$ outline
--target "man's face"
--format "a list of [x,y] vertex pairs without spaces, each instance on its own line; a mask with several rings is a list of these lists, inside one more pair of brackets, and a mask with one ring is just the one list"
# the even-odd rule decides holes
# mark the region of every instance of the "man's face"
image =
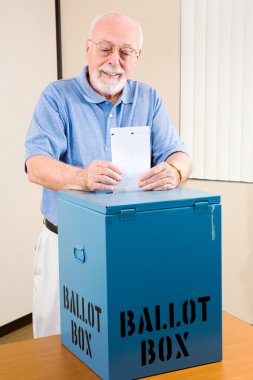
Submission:
[[111,16],[100,21],[95,27],[92,34],[91,39],[86,41],[86,49],[89,72],[89,79],[92,86],[96,91],[103,95],[113,96],[120,93],[123,88],[126,81],[130,76],[136,66],[140,53],[140,37],[138,28],[136,24],[127,18]]

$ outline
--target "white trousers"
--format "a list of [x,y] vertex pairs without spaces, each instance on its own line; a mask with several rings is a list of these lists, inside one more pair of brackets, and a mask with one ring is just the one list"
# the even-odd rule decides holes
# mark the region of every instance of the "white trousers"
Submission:
[[44,226],[38,240],[35,251],[34,270],[33,304],[33,330],[34,338],[43,337],[60,333],[60,313],[59,290],[59,278],[58,255],[58,235],[50,231]]

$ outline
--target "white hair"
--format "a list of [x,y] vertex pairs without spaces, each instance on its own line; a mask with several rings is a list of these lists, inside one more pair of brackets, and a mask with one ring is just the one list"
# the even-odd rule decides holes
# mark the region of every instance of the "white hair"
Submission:
[[91,38],[93,31],[95,27],[99,22],[108,17],[115,16],[121,17],[125,17],[131,20],[135,23],[137,27],[139,32],[140,42],[140,49],[142,48],[143,44],[143,31],[141,26],[140,23],[133,19],[123,14],[117,13],[106,13],[108,14],[99,15],[94,18],[91,24],[89,31],[89,36],[87,37]]

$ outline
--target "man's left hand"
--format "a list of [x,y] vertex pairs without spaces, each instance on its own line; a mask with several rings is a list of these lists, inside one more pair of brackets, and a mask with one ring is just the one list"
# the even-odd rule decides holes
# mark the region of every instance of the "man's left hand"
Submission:
[[175,188],[180,185],[180,179],[179,174],[176,169],[171,166],[166,162],[162,162],[147,171],[140,177],[138,186],[145,190],[167,190]]

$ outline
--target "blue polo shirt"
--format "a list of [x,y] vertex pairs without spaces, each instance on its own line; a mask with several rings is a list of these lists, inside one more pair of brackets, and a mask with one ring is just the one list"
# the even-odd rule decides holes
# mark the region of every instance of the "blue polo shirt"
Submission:
[[[45,155],[69,164],[80,167],[86,167],[94,160],[98,159],[111,161],[110,127],[151,126],[151,160],[152,166],[160,162],[165,161],[168,156],[177,151],[186,152],[185,147],[173,126],[161,98],[156,90],[145,84],[136,81],[128,80],[125,85],[122,93],[115,105],[105,99],[92,89],[87,79],[87,67],[85,67],[79,76],[69,79],[59,80],[52,83],[43,91],[34,112],[33,117],[26,138],[26,160],[30,157],[36,155]],[[48,220],[57,226],[57,192],[43,188],[41,207],[41,212]]]

